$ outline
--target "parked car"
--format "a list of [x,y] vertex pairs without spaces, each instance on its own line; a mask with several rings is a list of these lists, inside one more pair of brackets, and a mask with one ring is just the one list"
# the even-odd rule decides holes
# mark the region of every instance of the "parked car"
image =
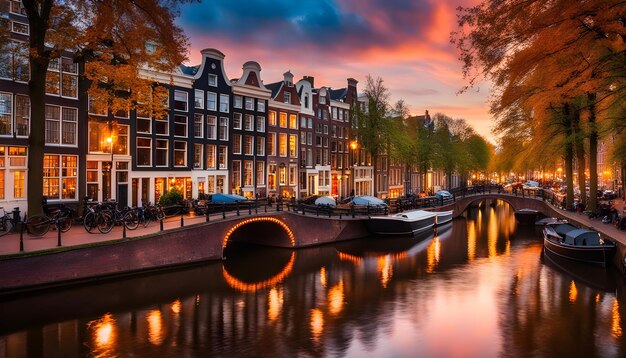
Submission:
[[449,192],[445,190],[440,190],[435,193],[435,197],[439,200],[446,200],[453,199],[453,195]]

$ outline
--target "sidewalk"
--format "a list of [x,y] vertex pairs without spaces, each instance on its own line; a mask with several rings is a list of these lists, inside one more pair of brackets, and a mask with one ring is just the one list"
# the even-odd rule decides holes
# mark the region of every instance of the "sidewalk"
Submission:
[[[66,247],[103,242],[121,240],[123,239],[123,228],[120,226],[115,226],[109,234],[102,234],[95,230],[89,234],[80,223],[75,223],[69,231],[65,233],[61,233],[61,246]],[[53,249],[58,247],[58,232],[52,229],[42,237],[33,236],[24,231],[23,236],[24,253]],[[0,237],[0,259],[2,259],[2,255],[20,254],[20,234],[12,232],[4,236]],[[160,232],[160,226],[158,222],[152,222],[146,227],[140,226],[134,230],[126,230],[126,238],[129,239],[155,233]],[[181,216],[173,216],[163,220],[163,230],[181,228]],[[205,216],[197,216],[193,213],[183,216],[184,226],[205,223],[206,219]],[[213,213],[210,217],[210,222],[224,220],[221,213]],[[226,212],[226,219],[230,219],[238,217],[236,211]],[[240,211],[240,217],[249,216],[247,209]],[[258,207],[258,216],[265,213],[265,207]],[[271,213],[276,212],[275,207],[267,207],[267,213]],[[254,209],[251,215],[255,215]]]
[[[626,246],[626,231],[619,230],[615,225],[602,223],[602,218],[591,219],[585,214],[568,211],[552,206],[552,208],[565,218],[569,220],[577,223],[581,226],[587,227],[591,230],[597,231],[601,233],[603,237],[609,237],[619,242],[622,246]],[[614,202],[620,216],[625,215],[624,211],[625,205],[624,200],[617,200]],[[551,205],[547,202],[548,205]]]

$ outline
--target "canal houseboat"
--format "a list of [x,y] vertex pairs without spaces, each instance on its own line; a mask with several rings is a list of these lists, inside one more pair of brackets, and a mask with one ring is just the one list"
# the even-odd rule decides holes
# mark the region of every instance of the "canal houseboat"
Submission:
[[453,217],[453,211],[446,211],[442,212],[432,212],[436,214],[435,219],[435,226],[441,226],[447,223],[452,221]]
[[410,235],[419,233],[431,229],[435,226],[436,213],[419,210],[409,211],[388,216],[373,216],[369,218],[366,223],[369,230],[372,234],[387,235]]
[[534,224],[536,221],[539,214],[540,213],[536,210],[524,208],[525,209],[518,210],[514,212],[515,217],[520,224]]
[[544,243],[544,248],[547,253],[552,254],[572,260],[599,265],[605,267],[610,264],[613,255],[615,250],[615,242],[602,239],[599,233],[595,231],[580,229],[569,224],[559,224],[557,225],[548,225],[543,229]]

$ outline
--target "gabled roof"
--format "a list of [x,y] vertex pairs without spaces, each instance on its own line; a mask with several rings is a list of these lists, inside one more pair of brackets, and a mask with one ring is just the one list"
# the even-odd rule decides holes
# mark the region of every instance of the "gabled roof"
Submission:
[[343,88],[339,89],[329,89],[329,94],[331,99],[334,100],[344,100],[347,95],[347,88]]
[[194,76],[198,71],[200,67],[200,65],[192,66],[179,65],[179,68],[182,73],[189,76]]
[[270,90],[271,90],[271,98],[276,98],[276,97],[280,91],[284,83],[283,81],[278,81],[280,82],[269,83],[271,84],[265,84],[265,87]]

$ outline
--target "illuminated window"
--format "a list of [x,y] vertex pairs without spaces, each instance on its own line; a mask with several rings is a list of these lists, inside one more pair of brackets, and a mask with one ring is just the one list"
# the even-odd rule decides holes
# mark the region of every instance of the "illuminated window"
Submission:
[[272,126],[276,126],[276,112],[274,111],[269,111],[269,125]]
[[290,135],[289,138],[289,156],[293,158],[296,158],[297,156],[297,135]]
[[279,133],[279,146],[278,144],[279,150],[279,156],[284,157],[288,156],[287,155],[287,134],[283,133]]
[[287,115],[286,113],[280,112],[279,117],[279,126],[283,128],[287,128]]
[[215,169],[216,167],[216,146],[213,144],[207,144],[206,147],[206,165],[207,169]]
[[174,166],[180,167],[181,166],[186,166],[187,164],[187,160],[186,156],[187,150],[187,142],[181,141],[174,141]]
[[289,128],[293,129],[297,129],[298,128],[297,123],[297,115],[295,114],[290,114],[289,117]]

